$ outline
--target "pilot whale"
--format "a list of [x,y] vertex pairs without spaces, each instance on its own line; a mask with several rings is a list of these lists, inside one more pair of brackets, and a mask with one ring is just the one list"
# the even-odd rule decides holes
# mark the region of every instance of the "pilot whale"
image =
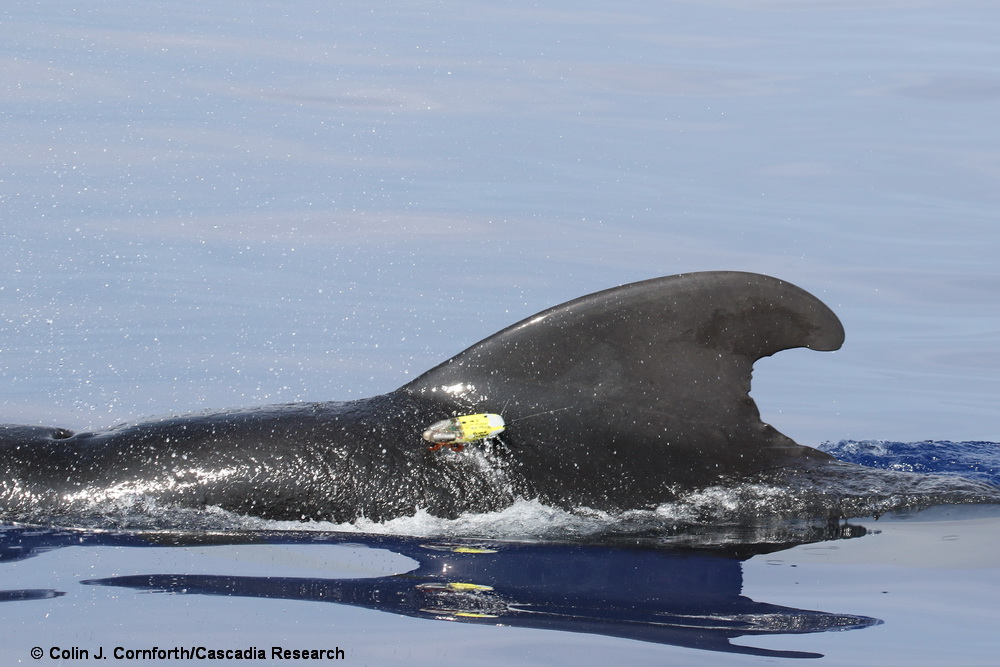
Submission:
[[[364,517],[378,522],[423,511],[442,517],[504,509],[520,499],[538,499],[553,506],[614,511],[655,507],[693,489],[778,474],[814,476],[817,470],[834,471],[836,479],[854,475],[821,451],[797,444],[763,421],[749,393],[752,367],[756,360],[793,347],[832,352],[842,346],[845,331],[836,315],[816,297],[780,279],[743,272],[700,272],[657,278],[594,293],[543,311],[494,334],[389,394],[346,402],[299,403],[167,417],[90,432],[24,425],[0,425],[0,517],[10,520],[100,512],[119,503],[152,501],[165,507],[212,507],[268,519],[351,521]],[[506,428],[463,446],[440,447],[426,442],[433,425],[470,414],[497,416]]]

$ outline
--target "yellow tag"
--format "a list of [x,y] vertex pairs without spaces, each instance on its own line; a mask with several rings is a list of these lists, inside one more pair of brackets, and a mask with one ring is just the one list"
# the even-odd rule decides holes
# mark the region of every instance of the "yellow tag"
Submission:
[[432,443],[463,444],[494,436],[502,432],[506,426],[503,419],[499,414],[484,413],[460,416],[436,422],[426,429],[423,433],[423,438]]
[[460,425],[463,442],[469,442],[482,439],[496,435],[503,431],[505,427],[502,417],[496,414],[477,414],[473,415],[460,416],[457,419]]

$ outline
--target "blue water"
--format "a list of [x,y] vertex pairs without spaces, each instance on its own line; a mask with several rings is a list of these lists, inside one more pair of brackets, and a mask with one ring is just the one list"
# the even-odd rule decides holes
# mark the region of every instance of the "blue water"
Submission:
[[845,440],[837,443],[825,443],[819,447],[841,460],[866,466],[898,471],[957,476],[986,482],[1000,487],[1000,443],[973,441],[969,442],[929,441],[910,443],[883,441],[855,441]]
[[[151,593],[328,603],[369,609],[426,620],[447,621],[597,635],[712,652],[802,658],[820,655],[795,651],[772,651],[730,642],[735,638],[863,629],[881,624],[879,619],[859,615],[789,608],[743,597],[741,564],[753,551],[738,554],[596,545],[573,545],[538,542],[454,541],[299,532],[233,532],[208,537],[198,533],[101,533],[8,527],[0,529],[0,563],[21,562],[58,548],[124,548],[155,553],[173,548],[224,547],[262,548],[313,547],[342,558],[345,542],[350,550],[364,548],[394,553],[397,559],[418,563],[402,573],[372,574],[320,572],[310,577],[163,571],[161,563],[150,564],[157,571],[84,579],[78,584]],[[52,600],[67,594],[59,589],[23,589],[0,591],[0,601]],[[776,550],[771,544],[762,553]]]
[[0,256],[0,367],[5,421],[97,428],[147,415],[297,400],[333,400],[382,394],[503,327],[559,302],[618,284],[685,271],[734,268],[774,275],[814,292],[844,319],[848,342],[838,354],[787,352],[758,364],[753,393],[767,421],[807,445],[838,439],[995,440],[1000,410],[1000,328],[996,177],[998,81],[997,9],[977,2],[897,4],[747,2],[736,5],[643,2],[481,5],[379,2],[360,8],[315,0],[248,7],[232,2],[132,6],[122,0],[80,7],[35,0],[4,3],[2,126],[5,139]]

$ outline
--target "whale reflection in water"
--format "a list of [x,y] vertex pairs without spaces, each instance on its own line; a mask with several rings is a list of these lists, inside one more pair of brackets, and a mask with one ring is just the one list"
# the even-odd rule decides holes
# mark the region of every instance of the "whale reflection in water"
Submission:
[[[0,532],[0,561],[23,558],[61,546],[201,546],[250,544],[331,546],[331,560],[343,555],[343,547],[384,549],[414,559],[420,566],[406,573],[368,578],[266,577],[171,573],[126,575],[87,580],[83,584],[131,588],[141,591],[331,602],[422,618],[595,634],[712,651],[790,658],[822,657],[819,653],[772,650],[731,643],[732,639],[762,635],[798,634],[864,628],[881,623],[876,619],[858,615],[798,609],[752,600],[742,594],[742,562],[753,555],[781,550],[794,544],[757,544],[749,547],[697,548],[452,540],[344,533],[289,532],[157,533],[30,530],[11,527]],[[834,523],[826,535],[812,535],[816,540],[859,536],[864,528]]]

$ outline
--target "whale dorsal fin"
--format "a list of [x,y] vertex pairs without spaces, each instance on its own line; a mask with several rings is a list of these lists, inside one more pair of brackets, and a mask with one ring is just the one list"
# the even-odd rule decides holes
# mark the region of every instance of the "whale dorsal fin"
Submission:
[[524,418],[523,430],[536,438],[548,438],[553,426],[533,425],[534,421],[552,422],[573,439],[599,437],[617,444],[643,446],[671,445],[674,449],[709,448],[744,453],[762,449],[805,450],[760,421],[759,413],[749,395],[752,366],[756,360],[785,349],[800,347],[829,351],[841,347],[845,331],[835,314],[817,298],[789,283],[763,275],[738,272],[701,272],[658,278],[601,291],[551,308],[494,334],[406,384],[401,390],[447,403],[457,411],[500,412],[510,425]]

